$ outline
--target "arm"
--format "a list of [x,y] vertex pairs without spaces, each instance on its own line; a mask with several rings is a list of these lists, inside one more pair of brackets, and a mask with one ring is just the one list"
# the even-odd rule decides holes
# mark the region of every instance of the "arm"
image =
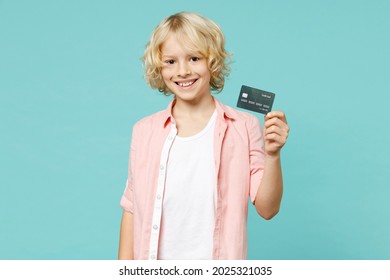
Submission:
[[289,131],[286,118],[283,112],[274,111],[269,113],[265,117],[265,121],[264,125],[265,129],[264,133],[265,145],[265,161],[263,178],[256,194],[255,205],[257,212],[264,218],[268,220],[275,216],[279,212],[283,190],[283,185],[281,165],[280,155],[280,151],[286,142]]
[[134,259],[133,248],[133,214],[129,212],[125,211],[123,211],[123,212],[120,231],[120,239],[118,257],[119,260],[130,260]]
[[137,135],[139,135],[138,129],[139,125],[139,121],[133,128],[132,138],[130,147],[130,151],[128,171],[128,175],[126,183],[126,187],[121,200],[120,204],[123,209],[123,211],[120,229],[120,237],[118,255],[118,259],[121,260],[129,259],[130,260],[134,259],[134,235],[133,196],[133,177],[136,161],[136,147],[138,146]]

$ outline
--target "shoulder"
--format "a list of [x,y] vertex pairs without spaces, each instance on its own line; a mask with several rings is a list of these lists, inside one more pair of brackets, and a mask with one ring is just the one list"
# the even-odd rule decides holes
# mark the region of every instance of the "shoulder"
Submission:
[[149,130],[153,129],[158,125],[162,125],[164,124],[167,117],[167,111],[165,110],[161,110],[161,111],[145,117],[136,122],[133,127],[133,131],[141,131],[146,129]]
[[245,124],[245,126],[255,126],[260,125],[260,121],[259,120],[256,116],[250,113],[243,111],[235,109],[227,105],[223,104],[220,102],[219,104],[223,109],[226,115],[230,118],[236,123],[243,124]]

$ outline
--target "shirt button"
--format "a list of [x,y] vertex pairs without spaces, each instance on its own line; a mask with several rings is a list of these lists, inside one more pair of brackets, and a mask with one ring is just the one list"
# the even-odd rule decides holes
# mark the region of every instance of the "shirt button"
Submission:
[[151,259],[154,260],[155,260],[156,256],[155,258],[155,255],[151,255]]
[[163,170],[164,169],[164,165],[160,165],[160,170]]
[[173,138],[173,136],[169,136],[168,139],[170,142]]
[[161,199],[161,195],[157,195],[157,199]]
[[155,224],[153,227],[154,230],[157,230],[158,228],[157,224],[156,226]]

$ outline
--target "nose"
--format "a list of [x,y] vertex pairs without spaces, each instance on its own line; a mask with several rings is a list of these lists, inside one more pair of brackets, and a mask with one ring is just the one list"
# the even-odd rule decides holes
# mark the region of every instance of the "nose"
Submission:
[[178,76],[183,77],[185,77],[191,74],[191,70],[190,67],[187,62],[183,61],[184,62],[180,62],[178,66]]

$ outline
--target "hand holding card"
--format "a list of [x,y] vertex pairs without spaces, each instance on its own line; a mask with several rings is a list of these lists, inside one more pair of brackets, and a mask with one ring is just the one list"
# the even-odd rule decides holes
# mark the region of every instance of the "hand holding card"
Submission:
[[289,128],[285,114],[281,111],[273,111],[269,113],[264,117],[264,131],[265,147],[265,151],[268,156],[279,156],[280,150],[285,144],[287,140],[289,133],[290,128]]
[[260,113],[265,114],[264,121],[264,129],[265,151],[268,156],[279,156],[279,152],[286,142],[289,133],[289,129],[285,114],[280,111],[271,111],[275,95],[274,93],[269,92],[254,88],[243,85],[240,92],[237,104],[238,107]]

